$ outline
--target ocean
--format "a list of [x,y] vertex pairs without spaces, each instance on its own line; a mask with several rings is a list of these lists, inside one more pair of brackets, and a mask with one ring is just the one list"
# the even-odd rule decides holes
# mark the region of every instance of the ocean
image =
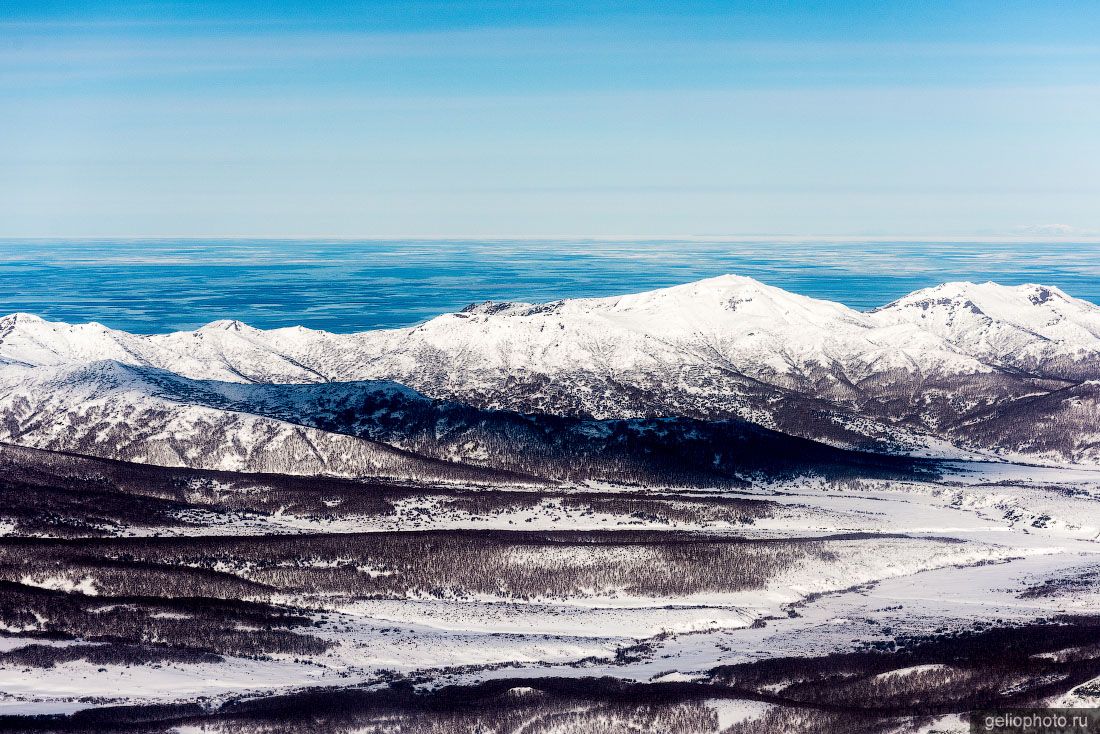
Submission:
[[604,296],[652,289],[728,273],[746,275],[800,294],[838,301],[860,310],[882,305],[914,290],[952,280],[993,281],[1005,284],[1036,282],[1057,286],[1074,296],[1100,304],[1100,244],[1003,242],[985,243],[782,241],[472,241],[176,240],[76,241],[0,240],[0,313],[27,312],[66,322],[97,321],[111,327],[144,334],[190,329],[220,318],[236,318],[262,329],[296,325],[338,332],[405,326],[484,300],[547,301],[565,297]]

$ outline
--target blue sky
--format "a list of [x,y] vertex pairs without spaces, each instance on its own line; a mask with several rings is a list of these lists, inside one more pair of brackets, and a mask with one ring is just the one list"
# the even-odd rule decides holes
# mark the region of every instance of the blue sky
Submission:
[[708,3],[314,2],[0,2],[0,236],[538,237],[786,234],[800,236],[1094,236],[1100,232],[1100,6],[1093,2],[712,2]]

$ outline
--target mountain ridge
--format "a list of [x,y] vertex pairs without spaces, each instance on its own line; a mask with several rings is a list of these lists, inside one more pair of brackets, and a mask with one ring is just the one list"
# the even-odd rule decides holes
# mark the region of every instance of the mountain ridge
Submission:
[[[142,336],[92,324],[70,325],[19,314],[0,319],[0,359],[10,366],[42,367],[110,360],[169,371],[191,379],[260,384],[389,380],[429,396],[482,408],[583,418],[614,419],[679,416],[708,421],[734,418],[838,447],[948,458],[987,456],[1059,464],[1100,463],[1100,440],[1094,427],[1097,410],[1090,381],[1100,379],[1100,307],[1071,297],[1053,286],[952,283],[920,290],[868,312],[788,292],[742,276],[728,275],[652,291],[602,298],[566,299],[540,304],[486,302],[406,328],[339,334],[296,327],[260,330],[227,318],[192,331]],[[1021,433],[1020,416],[1030,405],[1041,414],[1039,441]]]
[[480,409],[429,398],[396,383],[380,381],[267,385],[193,380],[165,371],[106,361],[35,369],[29,379],[0,371],[0,441],[30,448],[163,466],[221,471],[489,485],[516,485],[599,482],[675,486],[737,486],[752,478],[798,474],[912,477],[932,475],[936,467],[904,459],[848,452],[737,421],[710,423],[678,418],[601,421]]

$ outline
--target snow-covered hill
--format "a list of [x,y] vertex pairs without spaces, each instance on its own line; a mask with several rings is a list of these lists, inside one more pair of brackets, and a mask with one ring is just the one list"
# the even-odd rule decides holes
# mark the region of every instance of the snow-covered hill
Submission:
[[192,380],[167,371],[106,361],[75,366],[11,367],[0,371],[0,443],[167,466],[242,472],[490,484],[606,482],[669,486],[741,485],[746,478],[804,475],[925,478],[932,469],[907,459],[845,451],[734,420],[708,423],[686,418],[597,420],[488,410],[428,398],[395,383],[372,381],[313,384],[255,384]]
[[194,382],[169,373],[158,375],[110,360],[81,365],[46,368],[9,367],[0,371],[0,441],[18,445],[156,465],[247,472],[354,477],[379,477],[401,480],[487,482],[506,478],[492,472],[420,456],[375,442],[237,410],[224,398]]
[[[101,360],[166,370],[191,378],[248,383],[308,383],[390,379],[428,395],[486,408],[601,418],[684,416],[707,420],[736,417],[799,436],[848,447],[901,450],[936,456],[994,455],[1053,463],[1099,463],[1094,380],[1100,380],[1100,308],[1050,287],[955,283],[920,291],[868,313],[790,293],[745,277],[724,276],[670,288],[612,298],[562,300],[546,304],[484,303],[412,328],[336,335],[297,327],[261,331],[235,321],[214,322],[196,331],[142,337],[92,324],[70,326],[19,314],[0,320],[0,359],[14,366],[75,365]],[[1021,436],[1020,415],[1042,414],[1032,430]]]
[[1047,377],[1075,380],[1095,378],[1100,370],[1100,307],[1069,296],[1057,288],[1038,285],[1006,287],[995,284],[950,283],[937,287],[917,291],[869,314],[881,323],[914,324],[942,338],[958,349],[994,365]]

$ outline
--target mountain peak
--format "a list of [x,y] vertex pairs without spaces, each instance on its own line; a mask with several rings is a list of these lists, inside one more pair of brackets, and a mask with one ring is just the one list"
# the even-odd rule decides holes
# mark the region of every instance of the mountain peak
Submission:
[[772,287],[750,276],[746,276],[733,273],[726,273],[720,275],[702,279],[695,281],[696,284],[707,286],[723,287],[738,286],[756,286],[769,288]]
[[713,299],[721,300],[731,296],[778,295],[796,296],[779,288],[767,285],[750,277],[731,274],[722,275],[681,284],[597,300],[628,304],[658,303],[673,300],[679,301],[690,300],[703,301]]
[[41,324],[48,323],[42,318],[33,314],[22,312],[16,312],[0,318],[0,328],[9,328],[18,325]]
[[471,303],[459,311],[458,314],[479,315],[490,315],[521,307],[531,307],[533,304],[517,302],[487,300],[487,301]]
[[1047,305],[1054,306],[1069,306],[1075,304],[1087,310],[1091,305],[1073,298],[1057,287],[1038,284],[1005,285],[990,281],[979,283],[964,281],[955,281],[915,291],[887,305],[873,310],[880,313],[901,308],[918,308],[925,310],[935,307],[960,306],[977,313],[995,312],[1003,314],[1008,310],[1026,309],[1030,307]]
[[225,332],[255,333],[260,331],[236,319],[221,319],[209,323],[197,329],[195,333]]
[[676,291],[689,291],[697,293],[714,293],[725,294],[733,291],[760,292],[769,292],[774,291],[788,293],[777,287],[771,286],[751,277],[729,273],[676,285],[649,292]]
[[813,322],[857,318],[858,314],[842,304],[816,299],[790,292],[778,287],[769,285],[750,277],[731,274],[726,274],[680,285],[605,300],[614,311],[652,312],[663,314],[679,313],[693,321],[701,319],[728,320],[732,314],[751,319],[774,319],[785,322]]

